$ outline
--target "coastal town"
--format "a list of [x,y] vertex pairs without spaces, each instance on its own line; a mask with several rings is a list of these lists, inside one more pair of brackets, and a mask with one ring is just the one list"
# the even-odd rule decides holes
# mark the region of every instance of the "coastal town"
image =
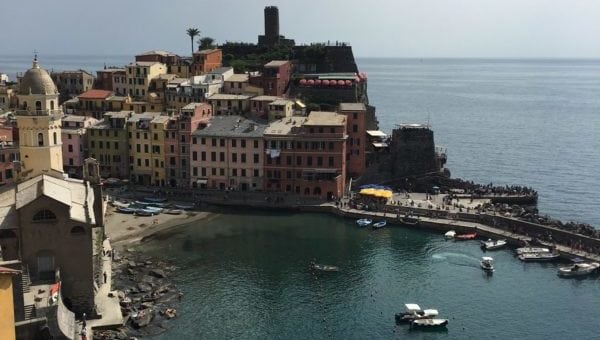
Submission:
[[[600,262],[600,232],[587,223],[563,222],[539,214],[535,206],[539,194],[530,187],[482,185],[450,177],[446,150],[435,145],[432,128],[426,124],[398,123],[390,134],[381,131],[367,92],[368,77],[357,66],[349,43],[333,42],[299,45],[279,33],[279,8],[271,6],[264,8],[264,33],[255,44],[229,43],[218,45],[206,38],[194,45],[199,30],[191,28],[187,32],[192,44],[191,55],[182,56],[158,49],[136,54],[127,66],[107,65],[93,74],[85,70],[45,71],[43,55],[34,55],[31,67],[11,82],[7,76],[0,77],[0,283],[0,300],[4,311],[8,305],[15,313],[0,313],[0,339],[128,339],[124,326],[139,330],[154,322],[177,318],[177,303],[186,297],[168,280],[175,268],[127,248],[130,244],[178,222],[205,219],[211,206],[288,210],[334,214],[376,229],[390,224],[444,232],[454,239],[484,237],[515,246],[536,246],[557,257]],[[315,270],[334,268],[313,264]]]

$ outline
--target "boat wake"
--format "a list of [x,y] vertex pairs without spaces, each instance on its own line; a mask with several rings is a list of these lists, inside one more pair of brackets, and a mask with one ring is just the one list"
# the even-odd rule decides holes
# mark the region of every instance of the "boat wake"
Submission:
[[457,253],[445,252],[443,253],[432,254],[432,258],[437,261],[444,261],[454,265],[464,266],[471,267],[479,267],[479,259],[473,256],[465,254]]

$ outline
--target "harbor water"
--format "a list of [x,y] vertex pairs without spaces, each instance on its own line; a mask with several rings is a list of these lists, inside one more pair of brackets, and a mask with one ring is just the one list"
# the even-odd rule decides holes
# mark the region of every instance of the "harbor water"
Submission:
[[[185,295],[171,329],[155,339],[393,339],[398,338],[433,339],[590,339],[597,337],[596,325],[600,314],[600,278],[562,279],[557,277],[557,263],[522,263],[510,249],[482,252],[477,241],[447,242],[442,234],[394,226],[376,231],[357,227],[353,220],[318,214],[279,214],[242,211],[235,214],[218,215],[205,221],[167,231],[142,247],[146,252],[174,263],[178,267],[174,279]],[[450,321],[446,331],[433,333],[410,330],[408,325],[395,325],[394,314],[403,310],[405,303],[418,303],[423,308],[435,308]],[[478,260],[484,255],[495,257],[496,272],[490,277],[480,269]],[[319,263],[339,266],[339,272],[317,272],[315,276],[309,269],[309,261],[314,258]]]

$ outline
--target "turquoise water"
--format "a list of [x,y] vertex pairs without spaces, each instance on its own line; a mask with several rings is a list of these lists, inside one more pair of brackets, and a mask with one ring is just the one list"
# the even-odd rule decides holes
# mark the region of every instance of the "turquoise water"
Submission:
[[[591,339],[597,337],[597,325],[600,312],[600,279],[559,279],[556,274],[557,264],[525,264],[517,260],[510,249],[486,253],[495,258],[497,270],[490,278],[478,266],[478,260],[483,254],[477,241],[456,242],[445,241],[442,234],[396,227],[375,231],[355,227],[353,221],[326,215],[308,214],[258,214],[247,211],[242,214],[219,215],[206,221],[178,228],[142,247],[152,254],[172,261],[179,267],[175,280],[185,293],[179,316],[172,324],[174,328],[155,339],[230,339],[318,339],[322,338],[351,339],[385,339],[396,338],[435,339],[565,339]],[[451,319],[446,332],[438,333],[411,331],[407,325],[395,326],[394,315],[408,302],[420,304],[422,308],[438,308],[441,316]],[[314,257],[321,263],[337,265],[341,270],[336,273],[320,273],[316,278],[308,271],[308,262]]]

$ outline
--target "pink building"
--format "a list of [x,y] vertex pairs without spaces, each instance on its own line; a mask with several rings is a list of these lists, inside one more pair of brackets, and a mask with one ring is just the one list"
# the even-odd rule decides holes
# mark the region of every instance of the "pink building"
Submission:
[[167,125],[165,133],[165,161],[166,181],[169,186],[176,187],[188,187],[190,182],[190,169],[191,163],[190,159],[191,139],[191,132],[197,129],[205,127],[212,115],[212,106],[206,103],[190,103],[171,116]]
[[78,178],[82,178],[82,170],[84,159],[88,157],[87,140],[86,129],[98,122],[95,118],[83,116],[67,115],[62,120],[62,144],[63,166],[65,172],[71,177]]

